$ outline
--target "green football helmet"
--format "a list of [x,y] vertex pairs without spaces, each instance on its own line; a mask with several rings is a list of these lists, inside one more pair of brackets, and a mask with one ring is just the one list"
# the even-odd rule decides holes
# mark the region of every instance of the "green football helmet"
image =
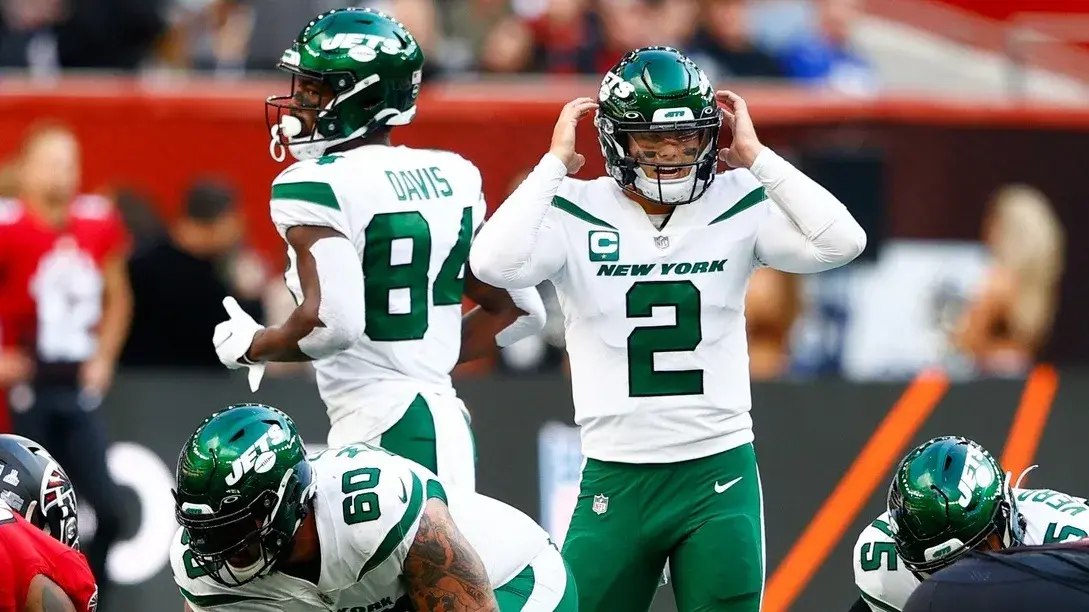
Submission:
[[291,95],[268,98],[266,102],[266,118],[271,136],[270,151],[277,161],[283,161],[285,146],[297,160],[320,157],[331,147],[366,135],[382,127],[408,124],[414,118],[421,81],[424,56],[416,40],[400,22],[377,10],[349,8],[333,10],[319,15],[302,30],[290,48],[285,50],[277,67],[293,75]]
[[272,571],[276,562],[290,552],[290,542],[309,510],[308,503],[314,493],[313,472],[300,437],[291,418],[275,408],[259,404],[242,404],[229,407],[208,417],[188,439],[180,452],[176,473],[177,487],[174,493],[176,519],[189,535],[189,547],[195,564],[213,579],[228,586],[237,586]]
[[962,437],[947,436],[932,439],[910,451],[898,466],[889,490],[887,502],[896,550],[908,569],[923,577],[951,564],[969,551],[986,546],[1002,548],[1020,545],[1023,540],[1025,520],[1017,510],[1008,477],[994,458],[981,445]]
[[[706,75],[692,60],[676,49],[661,46],[641,48],[630,52],[604,76],[598,95],[599,106],[594,121],[608,174],[625,190],[664,205],[681,205],[697,200],[713,182],[717,167],[717,144],[723,115],[716,102],[715,93]],[[679,163],[671,161],[657,162],[653,156],[637,155],[632,146],[633,137],[652,138],[667,135],[689,143],[695,158]],[[648,177],[646,167],[652,168],[656,176]]]

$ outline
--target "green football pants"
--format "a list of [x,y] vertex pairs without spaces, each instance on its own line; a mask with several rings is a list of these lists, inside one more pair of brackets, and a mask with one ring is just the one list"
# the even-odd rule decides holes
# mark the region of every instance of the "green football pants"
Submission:
[[710,457],[670,464],[621,464],[587,459],[582,472],[580,492],[563,548],[563,554],[575,577],[582,612],[642,612],[649,609],[667,558],[678,612],[759,612],[764,583],[763,503],[756,458],[752,443]]
[[377,438],[365,441],[422,465],[437,474],[444,482],[475,491],[475,470],[476,454],[475,443],[468,418],[460,409],[460,400],[447,400],[450,405],[441,405],[441,399],[432,398],[430,402],[420,393],[409,406],[401,419]]

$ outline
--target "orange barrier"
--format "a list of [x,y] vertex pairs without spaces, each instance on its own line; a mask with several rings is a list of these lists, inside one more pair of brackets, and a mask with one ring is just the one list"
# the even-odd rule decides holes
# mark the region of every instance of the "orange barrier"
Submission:
[[[214,80],[129,79],[112,77],[67,77],[59,82],[45,83],[0,78],[0,160],[15,151],[25,130],[39,120],[54,119],[71,125],[85,146],[85,187],[94,190],[121,186],[134,188],[151,197],[167,218],[177,211],[186,185],[197,176],[211,174],[227,176],[240,188],[255,245],[277,261],[282,257],[281,243],[267,217],[266,204],[269,184],[281,167],[267,155],[268,132],[264,122],[263,99],[288,87],[283,80],[218,81]],[[397,143],[454,150],[476,163],[483,170],[485,195],[493,206],[499,203],[518,174],[531,168],[547,148],[554,119],[565,100],[597,92],[596,80],[560,78],[516,83],[474,82],[429,85],[424,89],[416,122],[396,132]],[[791,130],[805,127],[879,123],[912,125],[1089,130],[1089,108],[1028,105],[997,102],[944,102],[919,98],[851,98],[796,88],[740,85],[737,90],[748,99],[758,128]],[[587,120],[579,136],[589,161],[581,176],[600,174],[602,165],[592,125]]]

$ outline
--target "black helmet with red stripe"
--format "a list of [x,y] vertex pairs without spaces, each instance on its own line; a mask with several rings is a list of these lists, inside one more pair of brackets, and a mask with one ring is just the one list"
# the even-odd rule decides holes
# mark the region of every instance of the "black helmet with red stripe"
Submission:
[[25,437],[3,433],[0,437],[0,500],[31,523],[64,544],[78,550],[77,502],[73,486],[63,469],[43,446]]

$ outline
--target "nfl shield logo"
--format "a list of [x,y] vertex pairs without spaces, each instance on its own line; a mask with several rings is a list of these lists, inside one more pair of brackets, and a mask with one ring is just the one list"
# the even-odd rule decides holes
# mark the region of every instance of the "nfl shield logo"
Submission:
[[607,511],[608,507],[609,497],[600,494],[593,497],[592,509],[595,514],[602,515]]
[[655,236],[654,238],[655,246],[660,249],[668,249],[670,242],[668,236]]

